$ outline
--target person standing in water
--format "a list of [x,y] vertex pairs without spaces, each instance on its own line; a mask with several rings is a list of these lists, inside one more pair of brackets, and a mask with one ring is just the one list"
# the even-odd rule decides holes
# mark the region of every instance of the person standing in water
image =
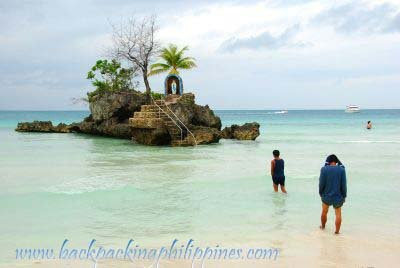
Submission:
[[320,176],[319,181],[319,194],[321,198],[322,202],[321,224],[320,228],[324,229],[327,221],[327,217],[329,206],[333,206],[335,210],[335,214],[336,218],[335,223],[335,234],[339,234],[340,229],[342,220],[341,213],[341,208],[344,202],[347,195],[347,188],[345,168],[335,154],[331,154],[333,155],[328,156],[326,160],[325,166],[321,168]]
[[278,188],[280,184],[281,191],[284,193],[287,193],[285,187],[284,163],[284,160],[280,158],[280,153],[277,149],[273,151],[273,155],[274,159],[271,162],[271,174],[273,183],[273,187],[275,192],[278,192]]
[[369,129],[373,128],[372,127],[372,124],[370,120],[369,122],[368,120],[366,128]]

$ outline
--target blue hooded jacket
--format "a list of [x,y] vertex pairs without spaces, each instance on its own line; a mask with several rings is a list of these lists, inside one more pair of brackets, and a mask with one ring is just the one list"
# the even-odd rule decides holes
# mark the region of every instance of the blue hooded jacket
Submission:
[[339,165],[333,166],[328,165],[321,168],[320,176],[319,181],[319,193],[323,202],[327,204],[338,204],[344,202],[347,195],[346,175],[344,166]]

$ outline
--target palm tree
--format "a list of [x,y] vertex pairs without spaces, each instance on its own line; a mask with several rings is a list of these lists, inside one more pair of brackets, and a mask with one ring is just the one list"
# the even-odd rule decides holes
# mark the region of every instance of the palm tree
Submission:
[[178,69],[191,69],[197,67],[195,63],[195,59],[191,57],[183,57],[184,52],[188,50],[188,45],[179,50],[176,45],[170,44],[169,46],[161,50],[160,58],[165,61],[162,63],[158,63],[152,64],[150,70],[149,75],[159,74],[160,73],[169,71],[169,74],[179,74]]

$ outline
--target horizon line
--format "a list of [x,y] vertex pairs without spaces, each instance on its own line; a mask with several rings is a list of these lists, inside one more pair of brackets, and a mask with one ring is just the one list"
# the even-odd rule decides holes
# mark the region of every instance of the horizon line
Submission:
[[[280,111],[284,110],[291,111],[312,110],[320,111],[325,110],[346,110],[342,108],[295,108],[285,109],[277,108],[279,109],[269,108],[238,108],[240,109],[228,108],[223,109],[217,108],[215,108],[211,110],[218,111]],[[40,110],[42,109],[6,109],[4,110],[0,109],[0,112],[90,112],[90,110],[89,109],[81,110],[72,110],[54,109],[52,110],[46,109]],[[400,106],[399,108],[364,108],[360,110],[400,110]]]

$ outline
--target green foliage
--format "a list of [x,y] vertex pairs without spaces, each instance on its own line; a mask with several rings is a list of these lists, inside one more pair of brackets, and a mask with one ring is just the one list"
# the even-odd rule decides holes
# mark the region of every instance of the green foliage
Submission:
[[107,61],[109,60],[98,60],[88,73],[87,75],[87,79],[91,80],[95,90],[87,93],[89,102],[93,101],[93,97],[97,95],[101,95],[108,92],[115,92],[128,91],[133,89],[132,77],[136,74],[132,68],[122,68],[121,63],[115,60]]
[[160,100],[164,98],[164,94],[155,92],[154,93],[152,90],[151,95],[154,100]]
[[160,73],[169,71],[170,74],[179,74],[178,69],[191,69],[197,67],[194,58],[190,57],[184,57],[184,52],[188,50],[188,47],[186,46],[179,50],[176,45],[170,44],[167,48],[163,48],[161,51],[160,58],[165,62],[161,63],[156,63],[151,65],[151,69],[149,75],[159,74]]

